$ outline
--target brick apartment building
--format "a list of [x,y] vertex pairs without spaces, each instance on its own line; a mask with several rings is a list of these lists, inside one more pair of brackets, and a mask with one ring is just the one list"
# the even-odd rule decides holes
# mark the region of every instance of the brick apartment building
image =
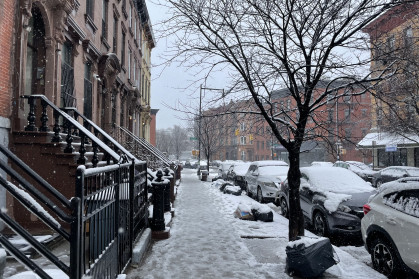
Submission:
[[[304,143],[301,149],[301,165],[307,165],[314,161],[337,161],[337,150],[339,150],[339,160],[355,160],[369,163],[373,160],[371,152],[358,149],[356,145],[369,131],[371,126],[371,102],[370,93],[360,95],[347,95],[327,102],[324,106],[319,108],[313,118],[309,119],[307,127],[314,129],[320,137],[316,137]],[[218,134],[219,143],[216,149],[214,159],[223,160],[241,160],[245,161],[264,160],[281,160],[288,161],[288,153],[278,142],[272,134],[271,129],[261,117],[250,114],[223,114],[223,112],[244,111],[252,106],[250,100],[241,102],[231,103],[227,106],[220,107],[213,110],[212,114],[219,114],[221,119],[216,130]],[[271,103],[266,107],[274,112],[292,110],[297,106],[289,95],[289,91],[285,89],[271,92]],[[316,93],[321,93],[324,89],[319,88]],[[320,122],[323,128],[315,128]]]
[[[414,139],[418,136],[409,134],[399,135],[394,134],[395,127],[400,126],[397,118],[408,119],[418,122],[418,116],[413,109],[417,107],[418,81],[419,20],[418,16],[419,10],[419,3],[406,3],[388,11],[367,26],[363,30],[370,38],[372,60],[370,68],[373,77],[378,76],[383,69],[390,67],[394,70],[398,66],[397,75],[381,83],[376,90],[377,95],[385,98],[389,97],[388,101],[395,107],[399,108],[396,119],[394,113],[389,107],[385,100],[378,98],[372,98],[372,131],[359,144],[360,148],[374,152],[374,166],[382,168],[393,165],[406,165],[419,167],[419,144]],[[414,79],[410,81],[413,87],[407,82],[409,78]],[[414,140],[407,140],[406,136]]]

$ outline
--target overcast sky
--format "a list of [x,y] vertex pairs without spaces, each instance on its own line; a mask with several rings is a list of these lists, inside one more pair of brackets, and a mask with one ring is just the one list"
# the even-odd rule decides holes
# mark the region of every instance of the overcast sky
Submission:
[[[151,74],[152,72],[151,91],[151,108],[160,110],[157,114],[157,129],[163,129],[170,128],[176,125],[186,128],[188,124],[185,119],[189,117],[184,113],[172,109],[167,106],[179,108],[185,110],[182,106],[198,110],[199,104],[200,83],[195,75],[195,72],[187,72],[186,69],[176,64],[174,64],[169,67],[164,67],[160,65],[163,61],[160,57],[167,52],[167,48],[170,43],[168,39],[159,37],[159,23],[163,20],[169,18],[168,12],[164,7],[154,4],[155,1],[147,1],[147,6],[152,24],[156,42],[156,46],[152,51],[151,61],[152,65]],[[224,88],[222,75],[218,74],[216,78],[207,81],[206,87],[213,88]],[[205,98],[209,98],[210,94],[214,94],[217,92],[203,92],[203,103],[205,103]]]
[[151,62],[153,66],[151,70],[152,75],[151,88],[151,107],[154,109],[159,109],[157,116],[157,129],[164,129],[173,127],[175,124],[186,128],[185,114],[171,109],[164,104],[174,107],[180,101],[188,103],[193,101],[188,95],[194,94],[191,92],[184,92],[180,88],[188,82],[188,76],[183,69],[172,66],[168,68],[163,68],[162,66],[158,66],[163,61],[159,57],[165,53],[167,46],[167,39],[158,37],[158,23],[168,16],[167,12],[162,8],[150,2],[152,1],[147,1],[147,5],[154,32],[156,42],[156,46],[152,51]]

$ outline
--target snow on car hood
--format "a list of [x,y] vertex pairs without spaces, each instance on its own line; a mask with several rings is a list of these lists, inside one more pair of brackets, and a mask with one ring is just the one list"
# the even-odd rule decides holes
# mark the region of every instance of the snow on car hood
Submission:
[[310,184],[320,191],[324,192],[341,193],[343,194],[371,192],[375,189],[371,185],[355,174],[353,172],[346,169],[333,167],[324,167],[320,168],[312,167],[308,167],[306,168],[301,168],[301,172],[306,175],[309,179]]
[[301,168],[301,172],[308,177],[311,190],[320,193],[325,196],[324,207],[330,212],[336,212],[341,202],[353,206],[357,206],[360,204],[366,203],[368,198],[376,190],[361,178],[352,172],[346,169],[333,167],[324,167],[320,168],[312,167]]

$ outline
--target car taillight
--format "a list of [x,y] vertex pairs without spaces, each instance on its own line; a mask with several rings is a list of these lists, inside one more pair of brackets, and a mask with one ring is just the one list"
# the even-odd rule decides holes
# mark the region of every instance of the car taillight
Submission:
[[370,213],[371,208],[368,204],[365,204],[363,207],[363,211],[365,216],[369,211]]

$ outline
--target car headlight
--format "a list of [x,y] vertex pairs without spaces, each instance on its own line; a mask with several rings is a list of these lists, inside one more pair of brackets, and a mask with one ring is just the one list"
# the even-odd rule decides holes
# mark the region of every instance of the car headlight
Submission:
[[278,188],[274,182],[265,182],[263,183],[265,187]]
[[348,213],[352,211],[351,208],[345,205],[341,204],[340,206],[339,204],[338,210],[343,212]]

